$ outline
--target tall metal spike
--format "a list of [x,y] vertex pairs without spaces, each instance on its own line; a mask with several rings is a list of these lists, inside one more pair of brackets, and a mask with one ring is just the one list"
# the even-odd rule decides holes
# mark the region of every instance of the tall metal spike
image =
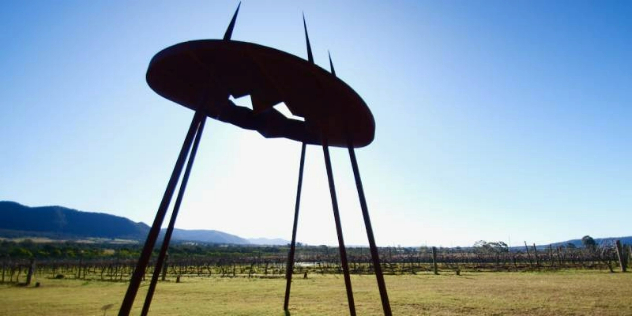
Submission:
[[306,41],[308,57],[308,61],[313,64],[314,64],[314,61],[310,43],[308,33],[306,24],[305,19],[304,13],[303,12],[303,17],[304,29]]
[[224,35],[223,40],[227,41],[231,40],[232,34],[236,21],[237,16],[240,8],[241,2],[240,2],[235,12],[227,29]]
[[330,66],[330,72],[335,76],[336,76],[335,69],[332,61],[330,52],[328,51],[329,60]]

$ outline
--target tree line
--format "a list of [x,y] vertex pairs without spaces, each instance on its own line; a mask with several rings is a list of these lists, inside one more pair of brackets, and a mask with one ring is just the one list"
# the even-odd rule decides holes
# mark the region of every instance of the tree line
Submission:
[[[382,268],[385,274],[415,274],[433,271],[437,273],[459,273],[463,271],[521,271],[567,269],[602,269],[614,272],[617,268],[625,269],[630,261],[630,245],[605,244],[599,245],[589,236],[584,236],[582,248],[571,244],[544,248],[526,244],[523,249],[512,247],[501,241],[478,241],[471,247],[442,248],[430,247],[380,247],[379,252]],[[37,275],[55,278],[70,278],[115,281],[128,281],[142,247],[140,244],[93,244],[73,242],[51,243],[38,243],[28,240],[17,242],[0,240],[0,260],[2,272],[2,282],[16,282],[19,278],[33,272]],[[255,277],[284,277],[289,246],[265,246],[176,243],[170,246],[168,259],[163,272],[163,278],[186,276]],[[299,245],[296,249],[294,273],[306,274],[311,273],[333,274],[342,272],[338,250],[334,247]],[[369,249],[364,247],[348,247],[347,253],[351,274],[373,274],[374,270]],[[158,245],[152,258],[157,257]],[[151,264],[146,273],[152,273]]]

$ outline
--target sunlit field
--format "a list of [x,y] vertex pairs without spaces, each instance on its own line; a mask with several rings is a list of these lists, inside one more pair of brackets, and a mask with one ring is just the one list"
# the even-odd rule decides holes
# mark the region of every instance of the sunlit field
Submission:
[[[394,315],[632,315],[632,273],[609,273],[602,271],[562,271],[558,272],[462,273],[459,277],[453,273],[386,276],[389,295]],[[284,315],[282,308],[285,283],[283,278],[259,278],[183,277],[179,284],[173,279],[159,283],[150,311],[150,315]],[[93,281],[65,279],[60,280],[39,278],[40,287],[23,287],[12,284],[0,284],[0,315],[116,315],[128,284],[121,282]],[[309,275],[307,280],[296,274],[293,284],[290,311],[290,315],[348,315],[347,299],[342,275]],[[382,311],[375,278],[367,275],[352,275],[352,281],[358,315],[381,315]],[[146,287],[146,282],[141,288],[132,314],[139,314]]]

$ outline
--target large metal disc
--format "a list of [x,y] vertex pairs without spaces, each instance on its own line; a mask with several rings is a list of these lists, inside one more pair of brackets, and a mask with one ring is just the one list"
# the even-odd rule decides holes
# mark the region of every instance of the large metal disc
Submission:
[[[242,120],[247,120],[261,132],[260,126],[274,130],[274,137],[284,137],[312,144],[320,144],[323,137],[327,138],[328,143],[332,146],[347,147],[350,141],[353,147],[362,147],[371,143],[374,137],[375,125],[373,117],[368,107],[358,94],[341,80],[323,69],[296,56],[271,48],[247,42],[216,40],[198,40],[177,44],[160,51],[151,61],[146,75],[149,86],[161,96],[194,110],[200,110],[212,117],[243,127]],[[250,95],[253,105],[253,112],[233,111],[222,101],[227,99],[229,94],[235,97]],[[283,118],[270,114],[272,106],[284,102],[292,114],[304,118],[305,122]]]

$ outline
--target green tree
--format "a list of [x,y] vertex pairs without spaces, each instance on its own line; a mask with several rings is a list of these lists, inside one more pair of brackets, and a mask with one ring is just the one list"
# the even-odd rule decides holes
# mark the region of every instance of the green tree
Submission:
[[585,248],[591,250],[591,251],[595,251],[597,247],[597,245],[595,241],[591,236],[587,235],[583,237],[582,238],[582,243]]
[[33,255],[31,251],[23,247],[14,247],[10,250],[9,254],[11,257],[24,258],[31,258]]

